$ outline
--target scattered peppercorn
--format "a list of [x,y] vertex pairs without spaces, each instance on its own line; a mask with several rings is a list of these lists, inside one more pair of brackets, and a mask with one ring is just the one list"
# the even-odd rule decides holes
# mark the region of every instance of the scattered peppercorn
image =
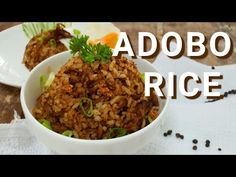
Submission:
[[214,70],[215,68],[216,67],[212,66],[211,69]]
[[227,97],[228,95],[228,93],[226,91],[224,94],[224,97]]
[[167,133],[169,135],[173,134],[172,133],[172,130],[168,130]]
[[197,150],[197,146],[195,144],[193,147],[193,150]]
[[178,133],[175,134],[176,138],[180,138],[180,134]]
[[205,147],[209,147],[210,145],[210,141],[208,140],[206,140],[205,145]]
[[[192,149],[196,151],[198,147],[195,145],[198,144],[198,140],[197,139],[193,139],[192,142],[194,144],[192,148]],[[163,136],[165,136],[166,137],[172,134],[173,131],[171,130],[169,130],[165,132],[164,131]],[[176,138],[184,139],[184,135],[180,134],[181,133],[177,133],[175,134]],[[207,139],[205,142],[205,147],[208,147],[206,148],[210,147],[210,142],[211,144],[210,140]],[[216,149],[219,151],[222,151],[222,149],[220,148]],[[235,93],[236,95],[236,91],[235,89]],[[231,92],[232,94],[232,91]]]
[[176,138],[184,139],[184,135],[179,134],[181,133],[177,133],[175,134]]
[[196,143],[197,145],[198,141],[197,139],[193,139],[192,141],[195,145]]

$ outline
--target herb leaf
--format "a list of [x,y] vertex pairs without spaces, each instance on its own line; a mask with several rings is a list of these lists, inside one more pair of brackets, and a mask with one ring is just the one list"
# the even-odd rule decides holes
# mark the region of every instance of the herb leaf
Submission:
[[112,55],[112,51],[107,45],[103,45],[99,43],[94,45],[88,43],[89,36],[85,35],[83,35],[80,37],[76,36],[71,39],[70,42],[69,47],[70,45],[71,52],[74,56],[78,51],[84,62],[91,64],[96,60],[103,62],[101,63],[106,63],[110,59]]
[[80,35],[81,32],[77,29],[73,29],[73,34],[76,36]]

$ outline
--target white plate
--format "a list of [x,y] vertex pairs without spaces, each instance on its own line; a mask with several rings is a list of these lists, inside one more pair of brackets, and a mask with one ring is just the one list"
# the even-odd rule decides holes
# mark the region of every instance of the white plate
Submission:
[[[17,87],[21,87],[29,74],[28,70],[22,62],[23,57],[26,45],[30,41],[25,35],[22,30],[21,24],[16,26],[8,29],[4,31],[0,32],[0,82],[5,84]],[[119,29],[115,27],[112,23],[80,23],[74,22],[76,23],[72,23],[72,27],[65,29],[70,32],[75,28],[80,30],[82,34],[86,34],[90,36],[91,39],[101,38],[103,36],[111,32],[119,32]]]

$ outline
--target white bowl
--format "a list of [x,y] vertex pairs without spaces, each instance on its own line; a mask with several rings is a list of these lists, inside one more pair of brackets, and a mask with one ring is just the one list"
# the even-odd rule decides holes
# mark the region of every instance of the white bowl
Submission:
[[[140,130],[131,134],[121,137],[112,139],[100,140],[88,140],[72,138],[67,137],[50,130],[41,125],[34,117],[32,114],[32,110],[36,104],[36,100],[41,93],[40,87],[39,80],[40,75],[48,72],[48,67],[50,67],[52,72],[57,72],[60,68],[71,56],[70,52],[67,51],[62,53],[55,55],[46,60],[33,69],[24,84],[21,90],[21,103],[27,122],[28,127],[33,134],[43,143],[54,151],[60,154],[132,154],[152,140],[153,137],[158,133],[158,129],[166,114],[165,114],[168,101],[168,96],[167,99],[162,99],[158,98],[160,106],[160,113],[157,119],[155,119],[152,123]],[[153,66],[152,64],[145,60],[141,59],[134,60],[140,72],[158,72]],[[166,89],[162,90],[166,93]]]

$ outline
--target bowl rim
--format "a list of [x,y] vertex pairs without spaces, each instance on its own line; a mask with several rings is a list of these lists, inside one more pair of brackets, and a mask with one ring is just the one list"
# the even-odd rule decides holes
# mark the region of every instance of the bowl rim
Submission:
[[[97,144],[106,144],[115,143],[123,141],[128,141],[128,140],[136,138],[142,134],[146,134],[144,133],[148,131],[148,129],[155,128],[154,126],[159,125],[164,113],[166,113],[167,106],[169,105],[169,98],[170,97],[166,96],[165,103],[163,106],[163,108],[157,118],[151,123],[143,128],[140,129],[130,134],[120,137],[108,139],[94,139],[96,140],[85,139],[73,138],[65,136],[47,128],[40,124],[37,120],[29,110],[25,100],[25,90],[28,83],[30,79],[38,69],[42,67],[52,60],[56,60],[57,57],[61,55],[69,55],[67,54],[71,52],[69,51],[65,51],[52,56],[45,60],[39,64],[32,70],[22,86],[20,94],[20,99],[22,108],[25,113],[25,119],[30,121],[42,131],[47,132],[50,136],[54,136],[57,138],[67,142],[81,143],[92,144],[96,143]],[[140,59],[152,68],[158,72],[156,68],[149,62],[148,61],[137,56],[138,57],[135,58]],[[166,92],[167,90],[167,85],[165,88]]]

